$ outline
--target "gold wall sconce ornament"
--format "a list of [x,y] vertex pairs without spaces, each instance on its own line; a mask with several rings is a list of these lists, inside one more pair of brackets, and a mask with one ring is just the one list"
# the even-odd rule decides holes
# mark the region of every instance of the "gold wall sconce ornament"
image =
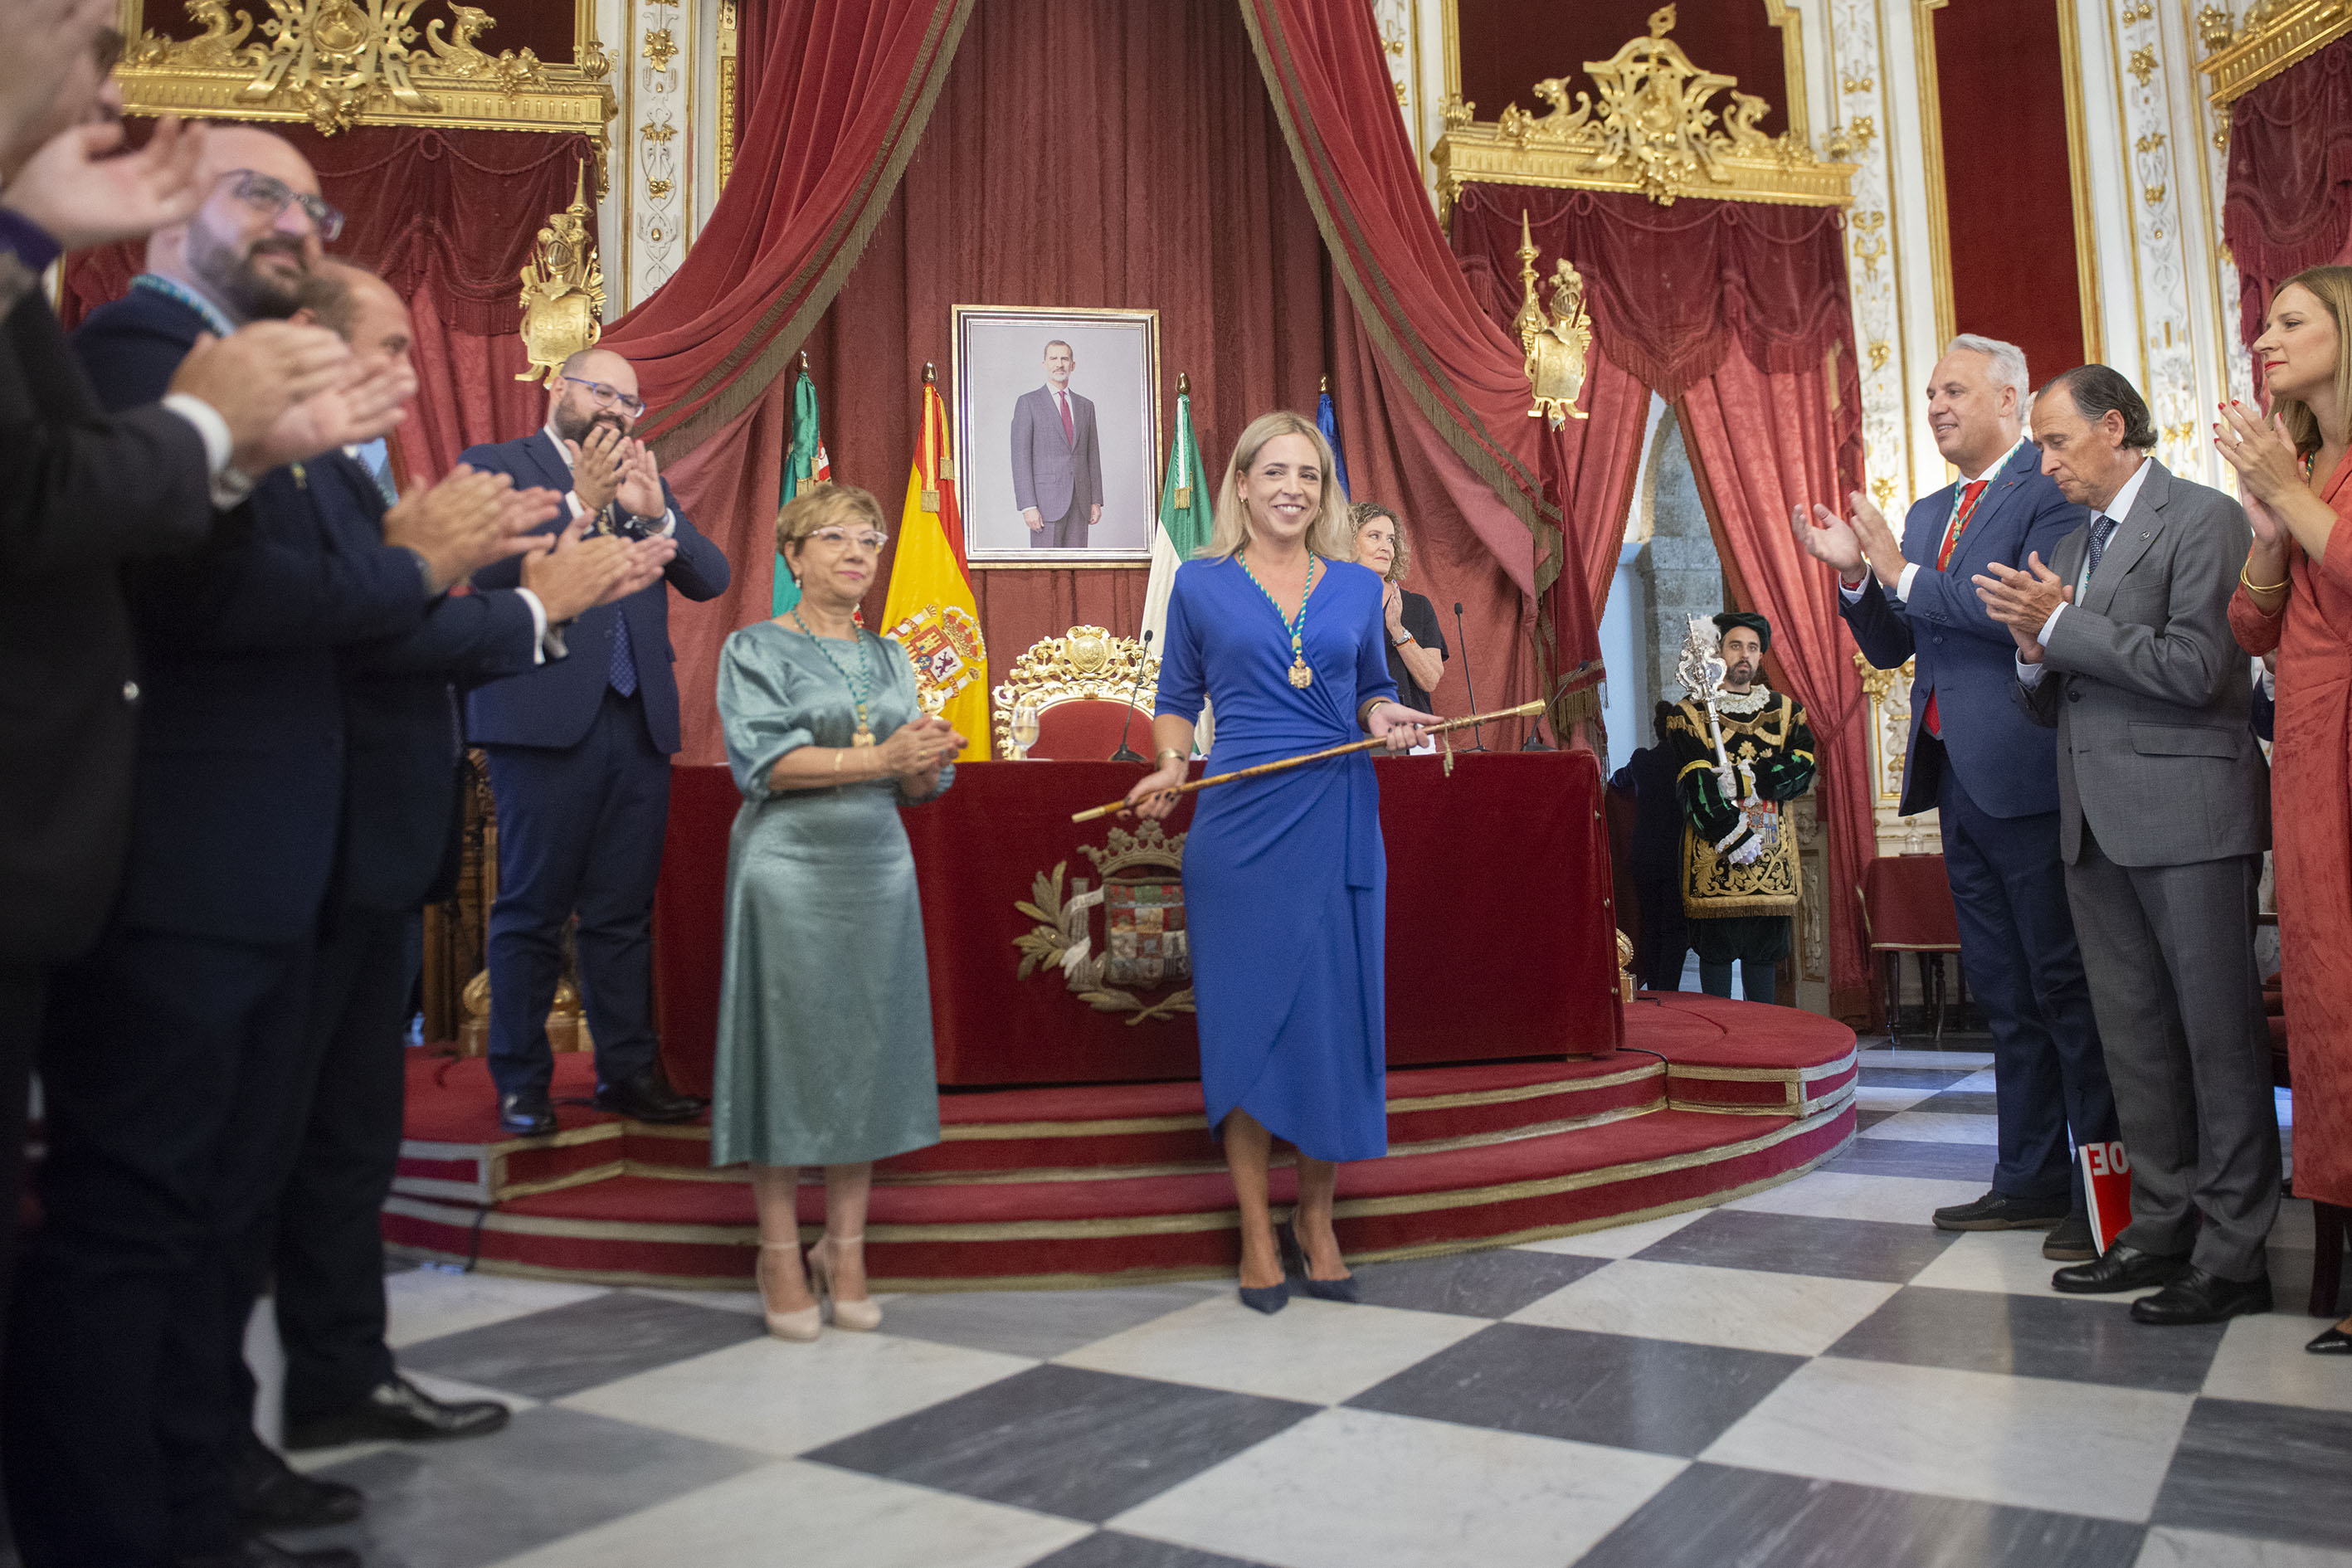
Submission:
[[521,270],[522,339],[531,367],[515,377],[519,381],[538,380],[553,388],[563,364],[572,354],[594,345],[601,339],[601,316],[606,303],[602,270],[591,228],[595,215],[587,192],[587,169],[582,164],[574,200],[562,211],[551,215],[535,237],[532,258]]
[[1444,105],[1445,132],[1433,151],[1441,204],[1448,213],[1465,184],[1481,182],[1637,193],[1664,206],[1685,196],[1819,205],[1845,205],[1856,168],[1846,162],[1821,162],[1802,139],[1791,135],[1768,136],[1758,126],[1772,107],[1764,98],[1737,90],[1737,78],[1697,67],[1668,35],[1676,23],[1675,6],[1668,4],[1649,16],[1647,36],[1631,40],[1607,60],[1583,62],[1599,93],[1570,92],[1567,77],[1538,80],[1532,90],[1549,109],[1537,115],[1509,104],[1494,122],[1481,122],[1457,96]]
[[144,0],[125,0],[125,31],[134,37],[118,71],[127,113],[306,122],[330,136],[362,124],[581,132],[597,140],[597,195],[604,193],[607,123],[616,112],[610,57],[595,37],[591,6],[575,18],[572,64],[543,60],[530,47],[490,53],[477,41],[498,25],[488,10],[454,0],[268,0],[261,19],[225,0],[185,0],[184,17],[199,29],[192,37],[174,37],[144,26]]
[[1583,387],[1592,334],[1584,301],[1584,285],[1580,272],[1564,256],[1556,261],[1549,311],[1538,300],[1538,248],[1532,241],[1528,213],[1522,209],[1522,244],[1517,253],[1522,264],[1523,302],[1514,321],[1525,356],[1523,365],[1533,395],[1528,417],[1546,417],[1556,431],[1570,418],[1585,419],[1590,416],[1576,406]]
[[2207,97],[2216,117],[2213,142],[2217,149],[2226,148],[2231,104],[2244,94],[2352,31],[2352,0],[2259,0],[2233,23],[2227,5],[2207,5],[2195,17],[2200,38],[2209,56],[2196,68],[2211,82]]

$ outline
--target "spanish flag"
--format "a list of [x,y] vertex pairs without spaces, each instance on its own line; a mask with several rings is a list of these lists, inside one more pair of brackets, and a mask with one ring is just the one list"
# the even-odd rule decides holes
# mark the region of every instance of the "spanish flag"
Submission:
[[914,666],[923,705],[953,723],[969,742],[958,760],[985,760],[991,755],[986,654],[965,557],[947,418],[930,365],[926,367],[917,451],[908,485],[884,616],[885,637],[901,643]]

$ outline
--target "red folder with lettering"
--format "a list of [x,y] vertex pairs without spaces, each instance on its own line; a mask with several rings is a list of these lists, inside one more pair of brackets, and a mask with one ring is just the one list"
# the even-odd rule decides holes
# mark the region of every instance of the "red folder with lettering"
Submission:
[[2095,1243],[2103,1254],[2130,1222],[2130,1166],[2123,1143],[2119,1141],[2082,1145],[2078,1149]]

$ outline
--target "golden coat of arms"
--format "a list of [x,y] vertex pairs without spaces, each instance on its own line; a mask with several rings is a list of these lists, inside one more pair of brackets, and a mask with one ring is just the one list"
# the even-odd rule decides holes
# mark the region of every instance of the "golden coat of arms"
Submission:
[[[1067,860],[1035,877],[1030,900],[1015,901],[1018,910],[1041,923],[1013,940],[1022,955],[1017,973],[1024,980],[1044,969],[1059,969],[1073,994],[1097,1011],[1127,1014],[1129,1026],[1194,1009],[1181,867],[1184,834],[1168,837],[1160,824],[1146,820],[1135,833],[1113,826],[1104,847],[1080,847],[1102,878],[1101,887],[1090,890],[1084,877],[1066,881]],[[1094,917],[1098,909],[1103,915],[1101,945],[1096,945]],[[1155,1000],[1138,993],[1166,991]]]
[[1564,257],[1556,261],[1549,311],[1538,300],[1536,260],[1539,253],[1533,242],[1528,212],[1523,209],[1523,243],[1517,253],[1522,262],[1523,302],[1514,322],[1524,353],[1523,371],[1528,379],[1532,396],[1528,417],[1547,417],[1556,430],[1569,418],[1584,419],[1590,416],[1576,406],[1583,389],[1592,333],[1584,302],[1584,284],[1580,271]]
[[926,712],[937,714],[949,700],[984,674],[986,659],[984,644],[979,626],[970,613],[953,605],[918,609],[889,630],[886,637],[899,642],[911,662],[917,680],[919,700]]

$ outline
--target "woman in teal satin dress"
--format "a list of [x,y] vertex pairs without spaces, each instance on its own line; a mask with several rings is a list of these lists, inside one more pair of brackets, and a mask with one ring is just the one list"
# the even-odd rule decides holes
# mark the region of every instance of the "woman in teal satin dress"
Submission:
[[[723,646],[716,689],[731,771],[745,799],[730,838],[724,963],[712,1121],[712,1164],[751,1163],[761,1237],[758,1279],[771,1334],[813,1340],[821,1329],[820,1292],[831,1296],[837,1328],[874,1329],[881,1314],[866,1289],[862,1247],[873,1160],[937,1143],[940,1125],[923,934],[912,856],[898,810],[940,796],[965,742],[950,723],[920,711],[913,669],[902,647],[857,626],[852,616],[876,573],[887,534],[874,497],[856,488],[820,483],[782,509],[777,546],[803,595],[794,611],[735,631]],[[825,1168],[826,1230],[802,1263],[797,1210],[799,1168],[811,1164]]]

